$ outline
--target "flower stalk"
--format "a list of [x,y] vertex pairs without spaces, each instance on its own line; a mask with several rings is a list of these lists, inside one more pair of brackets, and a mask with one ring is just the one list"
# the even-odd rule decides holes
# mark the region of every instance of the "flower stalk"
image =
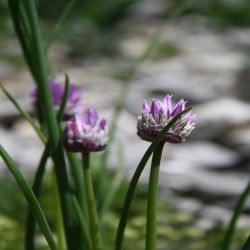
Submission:
[[153,155],[151,166],[149,181],[148,200],[147,209],[147,213],[146,234],[146,242],[145,249],[148,250],[154,250],[156,249],[157,229],[157,215],[158,193],[158,187],[159,171],[162,152],[164,145],[164,143],[160,143],[154,152]]
[[90,167],[89,161],[90,163],[90,154],[88,153],[82,153],[82,162],[84,174],[84,179],[86,194],[88,209],[89,213],[90,227],[92,246],[92,250],[101,250],[101,245],[100,234],[98,218],[97,212],[95,204],[95,200],[93,186]]
[[243,210],[248,197],[249,197],[250,191],[250,180],[249,182],[239,198],[235,208],[233,212],[233,214],[226,231],[222,245],[222,250],[230,250],[233,238],[234,235],[237,222]]

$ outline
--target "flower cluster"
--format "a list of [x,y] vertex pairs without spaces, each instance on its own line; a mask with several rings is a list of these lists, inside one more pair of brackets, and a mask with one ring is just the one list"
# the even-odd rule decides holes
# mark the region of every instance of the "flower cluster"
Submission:
[[[96,110],[92,108],[84,109],[81,103],[81,95],[77,88],[74,84],[70,84],[69,89],[69,94],[65,109],[64,118],[68,120],[65,127],[64,138],[64,144],[67,150],[77,152],[87,153],[94,151],[100,151],[104,149],[108,142],[108,132],[106,120],[99,118]],[[168,95],[162,101],[154,99],[150,105],[144,100],[142,114],[138,117],[137,128],[137,133],[140,138],[147,141],[152,142],[164,127],[177,115],[185,109],[186,102],[182,99],[174,106],[172,102],[172,96]],[[194,128],[195,124],[195,116],[190,112],[181,116],[164,136],[161,142],[182,143]],[[64,93],[64,85],[55,81],[50,81],[49,86],[51,91],[54,107],[57,111],[59,109]],[[33,106],[37,106],[37,89],[34,89],[31,94]]]
[[[64,136],[64,144],[66,149],[70,151],[86,153],[103,150],[106,146],[108,141],[108,134],[107,123],[105,119],[99,118],[97,113],[95,109],[91,108],[87,108],[81,104],[81,94],[75,84],[70,83],[69,88],[69,92],[64,113],[64,118],[67,122],[65,127]],[[53,104],[55,110],[59,110],[64,94],[65,89],[64,84],[52,80],[48,82],[52,98]],[[37,90],[38,89],[34,88],[31,93],[32,103],[34,107],[37,107],[38,99],[37,94]]]
[[81,113],[77,113],[74,118],[68,121],[65,128],[64,139],[64,144],[67,150],[77,152],[87,153],[96,151],[100,151],[104,149],[108,142],[108,132],[106,120],[99,118],[97,113],[95,109],[89,107],[85,112]]
[[[146,101],[144,101],[142,113],[138,118],[137,128],[138,132],[137,133],[140,138],[147,141],[152,142],[154,139],[160,132],[169,122],[170,120],[184,110],[186,102],[182,98],[174,107],[172,101],[172,96],[167,95],[162,102],[158,100],[153,99],[151,106],[150,107]],[[177,120],[173,126],[165,135],[163,139],[163,142],[177,143],[181,143],[185,141],[185,139],[190,133],[194,129],[195,123],[195,115],[192,115],[190,112],[183,115]]]

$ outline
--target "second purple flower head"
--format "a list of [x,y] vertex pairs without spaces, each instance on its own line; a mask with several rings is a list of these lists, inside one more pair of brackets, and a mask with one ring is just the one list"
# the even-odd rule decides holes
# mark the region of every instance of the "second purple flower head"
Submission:
[[66,149],[70,151],[77,152],[88,153],[102,150],[107,146],[108,140],[108,133],[107,124],[106,120],[102,118],[102,119],[98,117],[96,110],[92,108],[89,108],[82,113],[77,113],[72,119],[68,121],[65,128],[64,137],[64,144]]
[[[84,107],[83,106],[80,102],[81,102],[81,94],[76,85],[72,83],[70,83],[69,88],[69,93],[68,98],[66,104],[64,115],[64,119],[66,119],[66,120],[70,118],[77,112]],[[55,110],[59,110],[63,98],[64,92],[64,84],[53,80],[49,80],[49,86],[52,97],[53,105],[55,109]],[[37,105],[37,90],[35,87],[31,93],[32,103],[35,108]]]

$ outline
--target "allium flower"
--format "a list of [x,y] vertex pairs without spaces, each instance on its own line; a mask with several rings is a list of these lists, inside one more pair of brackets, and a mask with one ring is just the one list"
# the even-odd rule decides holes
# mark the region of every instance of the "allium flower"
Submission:
[[[162,102],[158,100],[153,99],[152,103],[150,108],[146,101],[144,101],[142,113],[138,118],[137,128],[138,132],[137,133],[140,138],[147,141],[152,142],[162,129],[167,125],[170,120],[184,110],[186,102],[182,98],[173,108],[172,100],[172,96],[167,95]],[[195,115],[193,115],[189,112],[181,116],[176,122],[173,126],[165,135],[162,141],[165,142],[176,143],[180,143],[184,142],[186,138],[194,128],[195,124]]]
[[86,153],[103,150],[106,146],[108,142],[108,132],[106,120],[99,118],[97,113],[95,109],[89,107],[85,112],[81,113],[77,113],[72,119],[67,122],[64,133],[64,144],[66,149],[70,151]]
[[[67,101],[64,114],[64,119],[68,119],[70,118],[83,107],[80,103],[81,99],[81,94],[75,84],[70,83],[69,90],[68,100]],[[52,97],[53,104],[55,109],[58,111],[63,98],[64,92],[64,84],[62,83],[57,82],[53,80],[49,80],[49,85]],[[34,88],[31,93],[32,103],[32,104],[35,108],[37,105],[37,88]]]

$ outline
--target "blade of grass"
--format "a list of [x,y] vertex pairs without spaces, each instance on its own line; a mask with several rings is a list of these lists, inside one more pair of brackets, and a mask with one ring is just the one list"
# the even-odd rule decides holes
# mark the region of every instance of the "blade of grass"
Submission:
[[85,220],[83,216],[81,208],[75,196],[72,197],[73,201],[73,206],[75,210],[77,217],[80,223],[81,231],[82,237],[83,235],[84,243],[85,241],[86,250],[90,250],[91,248],[90,238],[88,233],[89,231],[86,225]]
[[245,204],[249,195],[250,195],[250,180],[249,182],[245,189],[242,193],[238,200],[238,201],[233,212],[233,214],[227,229],[223,241],[222,246],[222,250],[229,250],[232,242],[236,226],[238,220],[243,210]]
[[[41,192],[42,181],[45,171],[46,163],[49,156],[49,149],[50,149],[49,145],[46,145],[40,161],[36,172],[32,187],[33,192],[37,199],[39,199]],[[35,218],[30,208],[28,211],[26,221],[26,227],[25,233],[26,231],[25,238],[25,250],[35,250],[34,246],[35,226]]]
[[48,39],[48,41],[45,48],[47,54],[49,49],[53,43],[60,30],[63,26],[63,24],[69,15],[71,11],[77,2],[77,0],[72,0],[68,2],[68,3],[64,9],[60,17],[56,23]]
[[[134,78],[139,70],[146,61],[152,52],[157,46],[157,44],[163,31],[165,27],[165,23],[152,35],[147,46],[140,56],[134,62],[129,70],[127,77],[123,83],[123,86],[119,96],[117,100],[119,100],[118,101],[113,112],[111,119],[110,132],[109,136],[110,140],[110,142],[112,142],[115,132],[117,128],[117,119],[121,113],[122,110],[129,92],[130,91],[130,87]],[[187,6],[187,5],[184,4],[173,10],[168,18],[169,21],[174,20],[179,16],[186,10]],[[104,162],[106,163],[109,152],[107,149],[104,154]]]
[[22,27],[21,26],[22,21],[20,19],[20,1],[12,0],[8,0],[8,5],[10,12],[13,25],[14,28],[17,36],[19,40],[21,47],[22,48],[24,57],[31,71],[32,75],[35,78],[36,77],[34,72],[33,69],[31,61],[31,54],[29,50],[30,47],[29,42],[26,38],[27,38]]
[[250,236],[249,236],[242,249],[243,250],[249,250],[250,248]]
[[76,227],[76,223],[78,223],[73,220],[73,216],[71,204],[71,195],[64,156],[63,146],[61,142],[60,133],[60,129],[58,125],[55,112],[53,106],[52,99],[48,83],[48,79],[47,64],[45,58],[44,50],[42,42],[42,37],[38,20],[36,5],[35,1],[31,0],[23,0],[22,2],[24,5],[28,20],[30,24],[31,32],[32,57],[36,59],[34,66],[36,70],[35,71],[37,75],[38,93],[38,103],[43,105],[40,105],[42,112],[43,121],[44,121],[49,135],[50,141],[52,158],[55,166],[58,186],[59,188],[61,205],[63,214],[64,223],[68,249],[77,249]]
[[89,225],[88,216],[88,212],[86,204],[86,200],[84,182],[83,173],[82,169],[81,162],[77,159],[75,154],[71,152],[67,152],[67,157],[70,164],[70,168],[75,185],[76,191],[76,196],[79,204],[83,213],[84,218],[87,226]]
[[60,105],[60,108],[57,114],[57,120],[60,124],[61,119],[62,120],[64,113],[68,98],[69,94],[69,88],[70,82],[69,77],[66,73],[65,76],[64,94]]
[[6,96],[11,102],[22,116],[32,127],[40,139],[45,145],[46,143],[46,139],[44,135],[40,129],[36,124],[34,120],[32,118],[28,113],[24,111],[18,103],[4,87],[2,83],[0,83],[0,87],[3,92]]
[[45,216],[41,208],[39,203],[36,198],[31,188],[28,183],[24,177],[21,173],[13,160],[2,146],[1,144],[0,147],[0,154],[3,160],[15,179],[27,201],[29,205],[29,206],[37,220],[40,227],[44,235],[51,250],[57,250],[57,247],[50,228]]
[[165,134],[174,124],[182,115],[190,111],[191,109],[192,108],[187,108],[172,119],[159,134],[151,144],[146,151],[137,167],[135,172],[130,182],[123,206],[121,215],[120,220],[117,231],[115,245],[115,250],[121,250],[123,241],[125,228],[126,226],[130,207],[137,184],[146,164],[150,157],[157,147]]
[[[118,100],[111,118],[110,131],[109,137],[111,143],[112,141],[116,130],[117,124],[117,117],[120,115],[130,89],[130,85],[132,84],[132,80],[133,80],[136,74],[142,65],[146,60],[156,46],[158,42],[160,35],[162,32],[164,26],[158,29],[152,36],[146,48],[143,52],[132,65],[128,73],[126,80],[124,81],[122,89],[119,96],[117,100]],[[108,151],[104,151],[107,152],[104,154],[108,154]],[[107,157],[107,155],[104,156]]]
[[[123,108],[132,84],[133,79],[140,68],[147,59],[152,52],[156,47],[159,40],[161,34],[165,27],[163,24],[152,36],[146,48],[143,52],[132,65],[128,73],[128,75],[123,84],[123,86],[114,109],[111,119],[111,123],[109,131],[110,131],[109,136],[110,146],[112,142],[117,128],[117,120],[119,117]],[[107,179],[107,163],[110,150],[109,146],[103,154],[103,163],[104,167],[102,172],[102,176],[98,191],[98,197],[105,197],[104,193],[106,192],[105,180]],[[186,10],[187,6],[188,5],[184,4],[171,11],[170,15],[168,18],[169,21],[174,20],[179,16]],[[102,203],[105,201],[99,201]]]
[[116,145],[117,150],[118,160],[118,169],[114,170],[116,171],[111,183],[109,186],[109,188],[103,203],[100,208],[100,222],[102,223],[105,216],[105,212],[107,212],[115,199],[116,196],[122,184],[122,181],[124,176],[124,172],[123,168],[125,160],[124,158],[123,149],[123,145],[120,143],[122,142],[117,141],[117,147]]
[[[155,47],[157,43],[163,27],[162,27],[154,33],[149,42],[148,45],[141,55],[132,65],[128,73],[128,75],[125,81],[124,81],[122,89],[118,98],[111,118],[111,122],[109,132],[109,144],[111,145],[112,142],[114,138],[115,132],[117,128],[117,120],[119,116],[120,115],[124,105],[131,86],[133,80],[136,74],[142,65],[146,60],[152,51]],[[98,192],[98,197],[103,197],[103,199],[105,199],[105,195],[107,188],[106,184],[108,183],[107,180],[107,165],[108,157],[110,152],[110,148],[108,146],[107,148],[103,154],[103,159],[102,161],[104,166],[102,169],[101,177],[100,179],[101,181],[99,185]],[[100,200],[99,202],[101,205],[104,201],[105,200]]]
[[[123,146],[121,142],[117,140],[116,139],[117,143],[116,149],[117,148],[118,167],[115,171],[115,174],[107,190],[106,196],[102,203],[100,203],[99,213],[100,215],[100,223],[101,237],[105,234],[107,223],[106,225],[106,220],[105,214],[109,211],[123,183],[124,173],[124,161],[125,163],[124,155]],[[102,241],[105,250],[109,248],[106,241],[105,237],[102,237]],[[110,182],[110,178],[106,181]]]
[[56,181],[56,175],[54,169],[52,171],[52,184],[54,201],[55,217],[56,230],[57,240],[58,250],[64,250],[65,248],[65,237],[63,224],[62,213],[60,204],[60,200],[58,188]]
[[[33,191],[36,197],[39,198],[41,191],[42,182],[45,172],[45,168],[48,157],[49,159],[50,153],[50,147],[49,143],[48,143],[45,148],[38,166],[33,183],[32,188]],[[35,226],[35,218],[33,215],[31,210],[29,208],[26,221],[26,230],[25,245],[25,249],[28,250],[34,250],[34,246]],[[57,117],[58,123],[61,120],[63,115],[69,90],[69,78],[67,74],[65,77],[65,86],[63,98],[61,103]],[[59,241],[62,242],[62,240]],[[12,99],[15,101],[13,98]]]

